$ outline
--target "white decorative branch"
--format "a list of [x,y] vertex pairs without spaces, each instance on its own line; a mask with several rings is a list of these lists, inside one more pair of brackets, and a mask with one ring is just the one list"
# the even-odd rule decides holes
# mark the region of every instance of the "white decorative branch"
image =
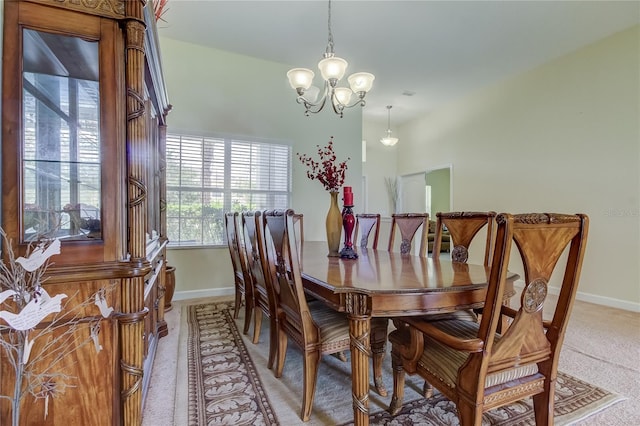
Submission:
[[397,205],[399,197],[399,190],[397,177],[385,177],[385,183],[387,191],[390,201],[392,210],[391,212],[392,214],[397,212]]
[[[113,310],[106,302],[106,292],[114,290],[116,285],[100,290],[86,299],[72,306],[71,302],[77,298],[78,292],[69,297],[62,293],[50,296],[43,286],[51,255],[60,254],[60,241],[43,238],[28,247],[26,257],[15,258],[11,244],[1,227],[0,232],[6,253],[7,262],[0,262],[0,350],[4,352],[3,361],[13,368],[15,380],[13,395],[0,395],[0,399],[9,399],[12,405],[12,426],[18,426],[20,418],[20,402],[26,395],[45,400],[45,419],[48,413],[49,399],[65,391],[69,384],[71,377],[59,370],[61,364],[69,355],[88,344],[93,343],[97,353],[102,349],[99,340],[100,321],[110,316]],[[86,317],[86,311],[96,304],[101,312],[100,316]],[[85,336],[80,334],[84,329],[88,330]],[[38,345],[33,345],[37,339]]]

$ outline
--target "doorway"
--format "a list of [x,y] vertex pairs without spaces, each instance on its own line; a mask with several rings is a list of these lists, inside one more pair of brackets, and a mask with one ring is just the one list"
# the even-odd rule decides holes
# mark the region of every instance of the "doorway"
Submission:
[[436,212],[447,212],[452,210],[453,191],[452,188],[452,172],[453,166],[450,164],[439,167],[432,168],[422,172],[403,175],[399,176],[399,188],[400,196],[398,201],[399,207],[398,212],[428,212],[432,221]]
[[435,218],[436,212],[447,212],[452,211],[452,195],[451,174],[452,168],[450,165],[445,167],[433,169],[426,172],[425,183],[427,188],[427,192],[430,192],[430,204],[427,211],[430,215],[431,218]]

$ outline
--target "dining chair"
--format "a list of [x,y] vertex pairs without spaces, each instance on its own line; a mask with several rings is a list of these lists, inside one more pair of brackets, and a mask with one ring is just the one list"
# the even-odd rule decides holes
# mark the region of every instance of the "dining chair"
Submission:
[[266,260],[262,257],[258,246],[258,242],[262,237],[263,228],[261,227],[262,219],[262,211],[242,212],[242,225],[244,240],[244,245],[247,255],[247,263],[249,272],[253,286],[253,321],[254,327],[252,341],[256,345],[259,341],[261,332],[263,316],[269,317],[269,354],[267,366],[270,370],[273,366],[276,359],[277,346],[277,324],[276,303],[275,294],[273,290],[268,284],[265,278],[263,270]]
[[[374,250],[377,249],[380,227],[381,214],[370,214],[362,213],[360,214],[356,214],[356,221],[353,240],[357,242],[357,246],[361,248],[365,248],[369,245],[369,241],[372,231],[373,233],[373,242],[371,246]],[[360,236],[359,240],[357,239],[359,234]]]
[[[302,404],[300,417],[304,421],[308,421],[310,417],[316,385],[319,363],[321,355],[335,353],[350,349],[349,321],[346,315],[336,311],[319,301],[308,302],[305,296],[295,236],[293,230],[293,210],[266,210],[260,226],[264,231],[258,241],[261,258],[266,259],[265,270],[265,277],[275,291],[277,306],[278,347],[275,371],[276,377],[281,377],[284,365],[289,340],[297,345],[303,353],[303,387]],[[377,330],[376,335],[385,337],[371,342],[372,346],[384,346],[386,340],[387,320],[379,321],[371,319],[371,328]],[[385,334],[378,332],[383,327]]]
[[427,238],[429,217],[428,213],[400,213],[398,214],[392,214],[391,230],[389,238],[388,251],[393,251],[395,242],[396,228],[400,229],[400,252],[403,254],[410,254],[413,240],[418,230],[421,229],[420,234],[420,241],[417,254],[421,257],[426,257],[428,242]]
[[[529,397],[533,397],[536,425],[553,425],[554,394],[559,356],[567,325],[577,290],[588,234],[588,217],[582,214],[572,215],[544,213],[514,215],[503,214],[497,215],[497,233],[485,302],[480,323],[460,320],[425,321],[421,318],[402,317],[399,322],[402,326],[390,333],[394,379],[393,395],[389,409],[390,413],[397,414],[402,406],[405,373],[420,375],[456,404],[461,426],[481,425],[483,412]],[[525,285],[521,293],[521,306],[516,310],[502,304],[511,250],[514,242],[523,265]],[[556,306],[548,320],[544,320],[543,311],[552,274],[559,263],[564,270]],[[512,322],[504,334],[496,333],[503,316]]]
[[241,239],[241,235],[239,231],[238,212],[226,212],[224,215],[224,221],[226,236],[232,264],[234,276],[235,297],[234,308],[234,319],[237,319],[244,299],[245,309],[245,314],[243,332],[247,335],[250,324],[253,308],[252,285],[249,281],[249,277],[244,249]]
[[[436,222],[432,255],[433,260],[438,260],[440,256],[444,230],[449,234],[450,257],[453,262],[462,263],[467,263],[469,255],[469,250],[472,241],[481,229],[486,226],[487,232],[484,254],[484,265],[488,266],[493,245],[494,233],[495,212],[436,212]],[[478,321],[481,314],[481,309],[464,309],[449,313],[426,315],[422,318],[432,321],[446,318],[463,320]],[[428,395],[433,392],[433,386],[426,380],[423,387],[423,395]],[[501,325],[498,331],[503,330]]]
[[[400,230],[400,254],[405,255],[411,253],[413,240],[420,228],[420,242],[418,248],[418,256],[425,258],[427,257],[428,239],[428,229],[429,217],[428,213],[397,213],[392,215],[392,219],[388,245],[388,251],[393,251],[395,244],[396,227]],[[374,361],[374,378],[382,378],[382,370],[376,370],[375,367],[382,364],[384,357],[384,352],[377,352],[372,349],[372,358],[379,363]]]
[[440,212],[436,213],[436,225],[432,258],[437,260],[440,256],[440,251],[444,229],[446,228],[449,234],[451,251],[451,260],[455,262],[467,263],[470,245],[474,238],[482,228],[486,226],[486,241],[484,253],[484,265],[489,266],[494,236],[494,225],[496,213],[492,211],[487,212]]
[[[304,215],[301,213],[294,213],[293,216],[294,231],[295,233],[298,251],[299,255],[302,247],[301,245],[304,241]],[[346,363],[347,358],[343,350],[331,355],[333,355],[337,358]],[[308,302],[316,299],[312,295],[306,294],[307,303]]]

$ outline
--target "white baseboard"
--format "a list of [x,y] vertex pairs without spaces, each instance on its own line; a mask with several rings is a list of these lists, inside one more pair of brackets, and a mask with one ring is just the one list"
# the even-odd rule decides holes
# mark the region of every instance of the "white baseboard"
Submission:
[[210,289],[198,290],[176,291],[172,300],[184,300],[201,298],[223,296],[233,296],[235,292],[234,287],[229,287],[225,288],[214,288]]
[[[576,295],[576,300],[605,306],[629,311],[636,312],[640,312],[640,303],[636,303],[618,299],[586,293],[578,291]],[[559,287],[549,287],[548,290],[549,294],[555,295],[559,294]],[[524,287],[524,280],[518,279],[514,284],[515,287],[521,289]]]
[[[581,292],[577,292],[576,299],[582,301],[597,304],[629,311],[636,312],[640,312],[640,303],[636,303],[618,299],[586,293]],[[558,290],[557,287],[555,290],[557,295]]]

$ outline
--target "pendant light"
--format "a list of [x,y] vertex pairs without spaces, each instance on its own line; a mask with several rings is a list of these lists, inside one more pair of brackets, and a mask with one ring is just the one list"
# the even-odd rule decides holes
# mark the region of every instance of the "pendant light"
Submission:
[[386,136],[380,139],[380,141],[383,145],[388,146],[393,146],[398,142],[398,138],[394,137],[391,136],[392,130],[391,132],[390,123],[390,112],[392,107],[393,106],[389,105],[386,107],[388,111],[388,127],[386,132]]

